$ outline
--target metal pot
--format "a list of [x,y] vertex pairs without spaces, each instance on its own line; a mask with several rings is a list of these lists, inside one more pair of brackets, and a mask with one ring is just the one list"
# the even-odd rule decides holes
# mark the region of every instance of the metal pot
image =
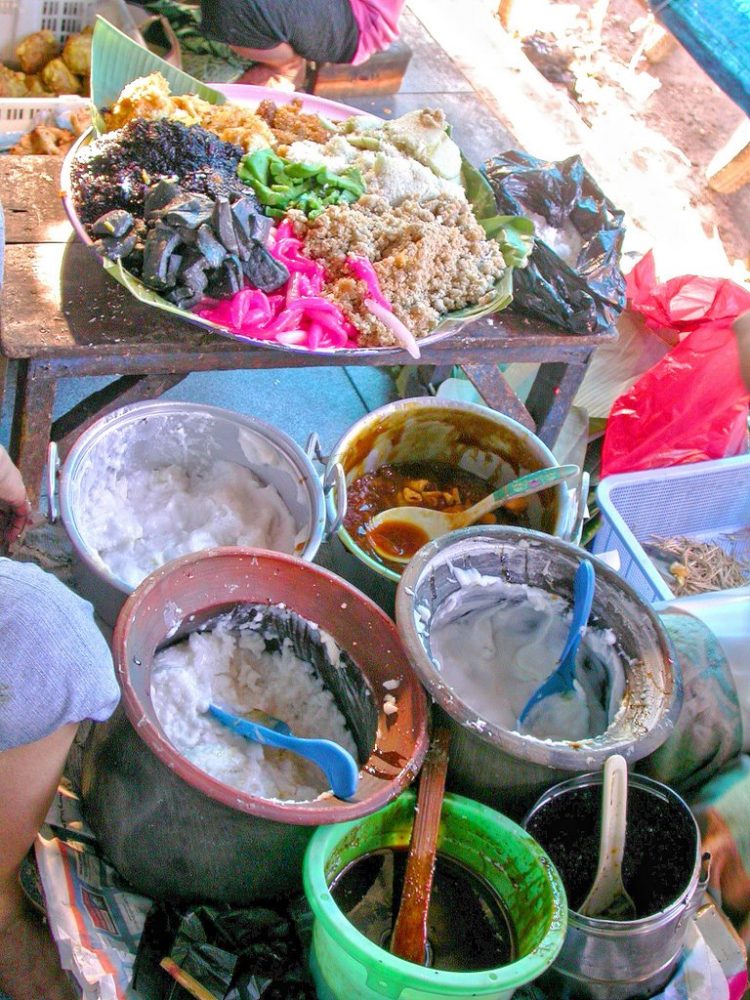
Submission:
[[[427,745],[425,695],[406,659],[393,621],[346,582],[318,567],[291,556],[261,550],[221,548],[181,557],[153,573],[130,595],[117,620],[113,642],[114,662],[123,692],[122,708],[111,721],[96,727],[83,759],[82,792],[86,815],[109,859],[136,890],[156,899],[230,902],[239,905],[300,890],[303,849],[316,826],[356,819],[380,809],[408,785],[419,770]],[[268,607],[282,605],[297,618],[293,636],[295,653],[302,633],[324,628],[343,652],[341,661],[331,662],[319,633],[308,658],[331,692],[350,726],[358,747],[361,767],[356,795],[345,802],[328,795],[304,802],[277,801],[250,795],[213,778],[182,755],[164,735],[150,698],[151,674],[155,652],[228,612],[243,614],[248,605],[270,615]],[[398,680],[395,715],[384,712],[384,682]]]
[[480,800],[514,817],[520,817],[546,788],[571,775],[602,767],[607,756],[618,752],[631,762],[641,759],[662,744],[672,730],[682,702],[681,680],[664,629],[655,612],[614,572],[596,558],[596,588],[591,622],[614,631],[625,663],[626,692],[618,715],[603,735],[575,743],[534,739],[490,723],[459,698],[447,684],[431,656],[430,621],[444,600],[459,588],[454,569],[475,569],[487,576],[499,576],[511,582],[538,587],[572,600],[573,578],[580,559],[592,559],[586,551],[559,539],[514,527],[476,526],[452,533],[425,545],[405,568],[396,597],[396,616],[400,635],[417,674],[452,731],[449,783],[452,790]]
[[[98,420],[79,437],[59,472],[59,492],[62,520],[73,546],[77,591],[92,602],[101,618],[112,626],[132,587],[111,572],[81,530],[79,512],[81,503],[111,459],[115,448],[118,463],[157,467],[169,464],[208,464],[220,458],[250,469],[262,482],[274,485],[293,517],[300,540],[295,554],[311,562],[315,557],[325,532],[325,510],[322,486],[309,456],[284,432],[257,419],[216,407],[173,401],[140,402],[119,409]],[[54,447],[50,456],[50,519],[58,517],[55,490],[58,464]]]
[[[563,947],[545,981],[554,996],[567,1000],[631,1000],[649,997],[662,990],[671,977],[680,958],[687,926],[701,905],[708,880],[708,854],[702,862],[699,831],[691,811],[682,799],[667,786],[640,775],[630,775],[629,788],[638,788],[669,806],[674,812],[674,823],[688,825],[692,835],[692,850],[686,858],[680,884],[676,884],[674,900],[658,912],[643,918],[627,922],[611,921],[587,917],[568,908],[568,927]],[[555,786],[542,796],[524,820],[524,827],[533,830],[535,818],[575,790],[601,787],[601,773],[583,775]],[[670,839],[671,825],[654,831],[653,838]],[[590,822],[594,817],[581,815],[582,824]],[[601,793],[597,791],[595,807],[597,811]]]
[[[346,513],[347,499],[335,485],[335,471],[340,465],[347,486],[366,472],[370,472],[389,462],[438,461],[458,466],[487,480],[488,493],[512,479],[537,469],[559,465],[554,455],[541,440],[515,420],[488,408],[471,403],[428,397],[420,397],[390,403],[371,412],[354,424],[338,442],[327,459],[321,458],[326,465],[326,499],[329,521],[337,536],[335,557],[337,570],[392,614],[400,573],[384,564],[358,544],[342,523]],[[528,510],[531,527],[561,537],[569,537],[576,516],[567,485],[561,483],[532,498]]]

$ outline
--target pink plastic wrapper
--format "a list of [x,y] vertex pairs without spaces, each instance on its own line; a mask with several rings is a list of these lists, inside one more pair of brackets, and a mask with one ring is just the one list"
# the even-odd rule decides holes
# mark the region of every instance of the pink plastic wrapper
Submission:
[[730,324],[750,307],[750,293],[730,280],[686,275],[658,284],[653,257],[649,252],[626,277],[630,309],[642,314],[650,328],[676,345],[613,404],[607,425],[602,456],[602,476],[734,456],[747,452],[748,391],[742,379],[736,339]]

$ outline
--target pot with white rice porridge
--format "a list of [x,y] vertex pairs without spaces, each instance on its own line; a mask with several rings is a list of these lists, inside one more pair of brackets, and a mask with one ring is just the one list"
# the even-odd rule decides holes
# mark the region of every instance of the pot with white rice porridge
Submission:
[[[316,826],[359,818],[382,808],[415,778],[426,749],[426,697],[404,654],[395,626],[381,610],[341,578],[294,557],[262,550],[221,548],[183,557],[154,572],[129,598],[118,619],[113,642],[115,664],[123,690],[123,703],[111,721],[95,728],[84,752],[82,790],[86,816],[109,859],[135,889],[153,898],[245,904],[299,889],[303,849]],[[239,715],[258,709],[285,721],[296,736],[331,739],[349,751],[360,764],[356,793],[348,800],[335,799],[321,771],[295,755],[252,742],[227,729],[207,713],[212,701]]]
[[136,403],[101,418],[81,435],[64,463],[60,476],[60,502],[62,519],[75,551],[77,589],[93,603],[101,617],[111,625],[129,593],[150,573],[173,558],[212,547],[234,545],[263,548],[314,559],[323,537],[326,523],[322,487],[308,456],[294,441],[278,429],[251,417],[214,407],[171,401]]
[[616,574],[598,560],[593,560],[596,580],[592,613],[576,660],[576,685],[570,696],[554,696],[543,701],[522,728],[517,719],[531,695],[553,671],[564,646],[570,621],[574,574],[581,559],[592,559],[583,549],[540,533],[511,527],[470,527],[426,544],[405,568],[397,593],[396,612],[399,631],[415,670],[452,730],[449,787],[517,817],[550,785],[570,775],[599,769],[610,754],[619,753],[632,763],[648,755],[669,737],[682,702],[681,680],[664,629],[655,613]]

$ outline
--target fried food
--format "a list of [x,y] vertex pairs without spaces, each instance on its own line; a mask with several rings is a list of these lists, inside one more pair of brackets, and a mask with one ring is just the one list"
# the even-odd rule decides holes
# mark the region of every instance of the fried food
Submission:
[[28,96],[28,91],[25,74],[21,72],[16,72],[12,70],[0,63],[0,97],[15,98]]
[[53,126],[39,125],[26,135],[15,145],[9,151],[11,155],[49,155],[64,156],[76,138],[73,132]]
[[198,124],[225,141],[239,146],[246,152],[269,146],[274,142],[273,134],[265,121],[247,109],[232,104],[214,105],[194,95],[172,95],[167,80],[159,72],[137,79],[126,86],[109,112],[105,113],[105,123],[108,131],[120,128],[135,119],[156,120],[162,118],[170,118],[188,126]]
[[41,78],[44,85],[49,92],[56,94],[78,94],[81,89],[81,81],[70,70],[63,60],[58,57],[47,63],[41,71]]
[[91,57],[92,33],[87,31],[78,34],[72,35],[66,40],[62,54],[62,59],[71,72],[79,76],[89,76],[91,68]]
[[16,57],[24,74],[35,74],[40,72],[44,66],[58,55],[60,51],[60,47],[53,33],[49,30],[42,30],[26,37],[16,48]]
[[278,144],[280,155],[285,155],[283,150],[294,142],[306,140],[321,144],[325,143],[331,138],[332,132],[325,127],[318,115],[303,113],[302,103],[298,98],[286,104],[278,105],[270,100],[261,101],[255,113],[265,120],[270,127]]
[[44,86],[40,74],[27,74],[25,78],[27,92],[25,96],[49,96],[47,91]]

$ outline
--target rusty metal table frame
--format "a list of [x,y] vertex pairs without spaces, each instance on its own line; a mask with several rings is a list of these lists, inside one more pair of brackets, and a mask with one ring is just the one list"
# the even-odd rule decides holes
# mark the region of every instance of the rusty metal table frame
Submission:
[[[235,339],[220,337],[138,303],[106,275],[91,251],[73,239],[59,199],[59,160],[45,157],[7,157],[0,159],[0,192],[6,216],[5,276],[0,303],[0,406],[8,360],[16,360],[16,386],[10,447],[33,499],[38,500],[50,440],[56,441],[64,457],[79,434],[98,417],[126,403],[158,397],[193,372],[265,368],[414,364],[412,359],[402,351],[363,351],[354,359],[298,354],[245,346]],[[481,321],[423,350],[419,365],[442,367],[460,364],[487,404],[521,422],[553,446],[596,346],[617,337],[614,330],[598,336],[567,335],[544,324],[507,312]],[[73,376],[116,376],[115,380],[53,421],[53,410],[58,379]],[[497,367],[508,362],[534,362],[542,364],[524,406]]]

